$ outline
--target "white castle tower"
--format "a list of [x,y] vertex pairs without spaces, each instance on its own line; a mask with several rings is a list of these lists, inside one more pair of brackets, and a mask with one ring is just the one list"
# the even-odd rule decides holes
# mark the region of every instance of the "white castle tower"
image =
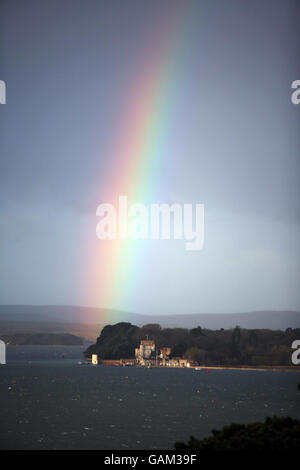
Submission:
[[96,354],[92,354],[92,364],[94,365],[98,365],[98,355]]

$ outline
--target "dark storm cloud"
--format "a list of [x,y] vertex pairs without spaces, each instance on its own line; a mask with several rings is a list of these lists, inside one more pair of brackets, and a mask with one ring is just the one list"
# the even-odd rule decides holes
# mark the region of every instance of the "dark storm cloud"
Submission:
[[[120,134],[118,127],[119,115],[124,109],[128,89],[133,86],[141,63],[147,55],[157,21],[173,7],[174,1],[142,2],[136,0],[88,1],[1,1],[1,36],[2,40],[1,77],[7,84],[7,104],[0,109],[1,164],[0,191],[5,230],[6,270],[16,246],[9,242],[10,234],[17,235],[21,225],[25,234],[31,226],[24,249],[31,253],[35,244],[42,249],[46,229],[45,210],[50,211],[61,234],[69,232],[67,221],[79,229],[87,215],[93,216],[97,205],[103,197],[112,158],[111,151]],[[284,259],[290,223],[299,224],[299,120],[300,106],[293,106],[290,99],[292,80],[300,79],[299,56],[299,1],[270,0],[241,2],[236,0],[222,2],[216,1],[186,2],[192,12],[181,46],[177,67],[180,92],[174,101],[174,116],[173,131],[168,140],[165,173],[157,197],[167,202],[204,202],[211,214],[235,214],[236,226],[246,218],[245,226],[264,220],[265,244],[275,224],[283,241],[275,258],[261,249],[261,241],[253,241],[256,258],[259,253],[281,266]],[[10,299],[22,299],[23,294],[13,293],[14,276],[12,272],[5,282],[12,293]],[[70,257],[62,271],[67,276],[78,262]],[[20,273],[26,272],[21,250],[16,265]],[[25,297],[30,299],[37,274],[33,274]],[[243,229],[240,225],[234,237],[245,240]],[[196,268],[192,262],[185,267],[197,276]],[[245,274],[245,268],[241,265],[233,275]],[[218,270],[219,260],[212,255],[211,262]],[[223,223],[219,218],[215,229],[219,234]],[[56,246],[63,252],[63,234]],[[197,296],[191,287],[191,296],[196,306]],[[45,293],[38,298],[47,302],[46,289],[41,289]],[[66,302],[73,296],[71,286]],[[63,292],[56,297],[64,301]],[[17,225],[18,210],[22,215]],[[208,291],[215,282],[211,278]],[[273,287],[269,286],[265,289],[270,293]]]

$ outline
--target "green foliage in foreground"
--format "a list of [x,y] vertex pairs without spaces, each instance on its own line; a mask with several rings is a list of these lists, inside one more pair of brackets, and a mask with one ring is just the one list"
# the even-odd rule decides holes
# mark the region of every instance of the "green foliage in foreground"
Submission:
[[151,324],[140,327],[123,322],[112,325],[108,325],[104,327],[96,343],[88,348],[86,356],[91,357],[92,353],[98,354],[101,359],[133,358],[135,354],[135,348],[139,346],[140,340],[147,338],[155,340],[157,349],[164,347],[172,347],[172,356],[179,356],[197,362],[201,365],[271,365],[291,365],[291,343],[300,337],[300,329],[288,329],[284,331],[280,331],[257,329],[242,329],[237,326],[233,329],[210,330],[199,327],[191,329],[177,328],[162,328],[157,324]]
[[175,450],[182,450],[220,451],[287,451],[298,450],[300,447],[300,421],[287,417],[277,417],[275,416],[266,418],[265,422],[258,422],[247,424],[233,424],[224,427],[220,430],[212,430],[212,436],[199,440],[191,436],[187,444],[180,442],[175,443]]

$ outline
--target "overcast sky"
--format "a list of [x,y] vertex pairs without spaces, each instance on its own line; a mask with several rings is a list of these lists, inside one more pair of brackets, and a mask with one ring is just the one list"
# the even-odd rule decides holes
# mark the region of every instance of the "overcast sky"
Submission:
[[[0,79],[5,80],[7,88],[7,105],[0,105],[0,195],[1,223],[0,304],[68,304],[118,308],[139,313],[174,313],[237,312],[268,309],[299,309],[300,239],[299,181],[300,169],[300,107],[291,103],[291,82],[300,78],[299,1],[295,0],[197,0],[155,0],[151,1],[131,0],[2,0],[0,4]],[[107,196],[108,175],[111,171],[111,149],[121,133],[119,116],[124,115],[129,89],[134,88],[140,65],[146,63],[150,45],[155,43],[157,24],[166,25],[171,15],[178,22],[169,47],[173,68],[167,79],[177,91],[170,110],[172,127],[166,129],[162,164],[150,180],[149,191],[156,197],[152,202],[205,203],[205,245],[200,252],[186,252],[182,241],[146,241],[139,258],[135,276],[125,286],[129,293],[124,303],[113,297],[107,306],[95,289],[86,288],[100,241],[96,239],[96,208]]]

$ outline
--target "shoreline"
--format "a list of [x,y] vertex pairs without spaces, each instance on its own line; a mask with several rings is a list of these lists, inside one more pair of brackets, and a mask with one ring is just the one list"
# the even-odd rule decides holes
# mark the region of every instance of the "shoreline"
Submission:
[[300,372],[300,368],[297,369],[297,366],[263,366],[265,365],[259,366],[243,366],[239,365],[241,366],[199,366],[193,367],[193,369],[198,370],[237,370],[258,371],[267,371],[296,372]]
[[[151,364],[150,368],[173,369],[192,369],[198,371],[224,370],[235,370],[258,371],[266,371],[289,372],[300,372],[300,367],[293,365],[273,365],[275,366],[267,365],[260,365],[256,366],[246,365],[221,365],[217,366],[201,365],[195,365],[187,367],[159,365],[160,364]],[[122,363],[118,360],[103,360],[97,365],[104,365],[120,367],[130,367],[149,368],[146,366],[142,366],[137,364],[129,363]],[[89,357],[87,360],[90,361]]]

